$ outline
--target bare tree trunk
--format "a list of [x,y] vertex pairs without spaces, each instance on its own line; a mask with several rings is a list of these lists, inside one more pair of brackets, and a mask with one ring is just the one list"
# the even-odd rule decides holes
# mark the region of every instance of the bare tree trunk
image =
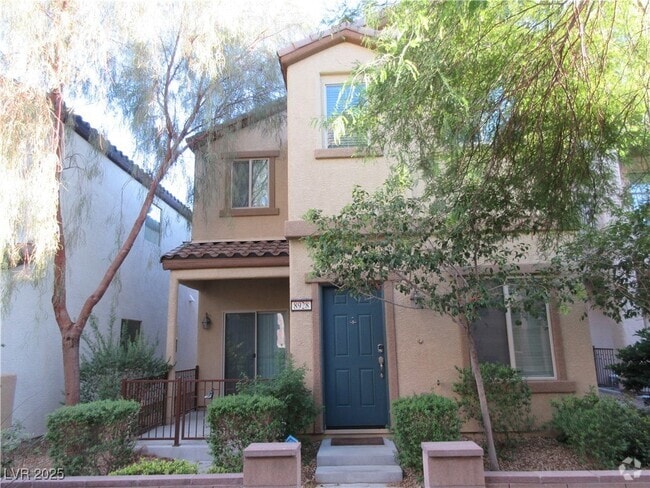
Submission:
[[[67,267],[66,249],[60,195],[57,204],[58,246],[54,258],[54,277],[52,301],[54,315],[62,337],[62,349],[64,369],[65,404],[73,405],[79,402],[79,342],[81,331],[71,319],[67,309],[66,271]],[[49,96],[53,111],[53,144],[55,145],[58,162],[56,167],[55,178],[60,189],[63,168],[64,146],[64,105],[61,88],[50,91]]]
[[488,407],[482,375],[480,369],[477,350],[469,324],[465,324],[469,346],[470,362],[476,384],[483,424],[486,437],[489,464],[492,471],[499,471],[499,466],[495,446],[490,415]]
[[[67,263],[66,248],[60,195],[57,207],[58,236],[59,244],[54,259],[54,281],[52,301],[55,317],[62,336],[62,346],[66,405],[74,405],[80,401],[80,337],[95,305],[101,300],[132,247],[145,222],[148,211],[153,201],[160,182],[175,159],[175,147],[169,149],[164,162],[152,178],[144,201],[128,235],[104,274],[97,287],[85,301],[75,321],[71,319],[67,307],[66,298],[67,294],[66,275]],[[51,91],[49,97],[53,108],[54,140],[57,150],[58,163],[56,173],[57,184],[61,187],[65,138],[64,129],[65,109],[61,89]]]

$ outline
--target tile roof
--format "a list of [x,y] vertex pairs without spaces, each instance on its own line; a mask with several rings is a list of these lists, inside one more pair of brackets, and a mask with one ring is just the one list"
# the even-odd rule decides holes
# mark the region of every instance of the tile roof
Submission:
[[171,260],[222,258],[272,257],[289,256],[289,245],[287,240],[256,240],[254,241],[230,241],[208,242],[187,242],[167,253],[161,257],[161,261]]

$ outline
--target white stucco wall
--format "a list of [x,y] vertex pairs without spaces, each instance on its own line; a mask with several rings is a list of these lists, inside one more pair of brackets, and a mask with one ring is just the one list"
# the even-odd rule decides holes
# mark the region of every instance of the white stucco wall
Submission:
[[[111,161],[97,154],[85,140],[75,133],[68,140],[68,154],[73,155],[64,172],[63,191],[63,207],[68,249],[67,295],[68,310],[73,318],[77,315],[84,300],[96,287],[118,246],[132,225],[145,194],[145,189]],[[43,281],[37,284],[21,284],[14,289],[9,308],[1,323],[1,368],[3,374],[12,373],[17,375],[14,420],[21,422],[28,432],[37,435],[44,433],[47,414],[63,403],[63,381],[61,339],[52,311],[52,273],[50,269]],[[144,228],[115,279],[93,312],[102,331],[106,332],[113,318],[115,336],[119,337],[121,319],[141,320],[141,331],[150,341],[157,341],[159,354],[163,355],[165,350],[167,306],[169,279],[168,272],[163,270],[159,261],[160,255],[188,239],[190,234],[186,220],[160,199],[154,201],[162,210],[162,229],[159,246],[144,239]],[[182,286],[179,292],[179,322],[196,323],[198,293]],[[179,343],[183,366],[192,367],[196,365],[196,337],[191,337],[192,327]]]

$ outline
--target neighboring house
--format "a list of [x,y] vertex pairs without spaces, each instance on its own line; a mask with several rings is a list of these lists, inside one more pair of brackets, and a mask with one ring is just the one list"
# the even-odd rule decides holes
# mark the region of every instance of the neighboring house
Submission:
[[[650,326],[650,318],[641,316],[630,318],[622,318],[620,324],[606,316],[599,310],[591,308],[588,311],[588,317],[597,368],[598,384],[601,386],[618,387],[618,379],[607,366],[616,362],[616,350],[637,342],[639,338],[636,334],[640,329]],[[650,175],[645,164],[639,160],[626,169],[619,177],[619,187],[628,191],[632,206],[637,207],[650,201]],[[607,223],[608,218],[603,218],[603,224]]]
[[[70,313],[75,316],[90,293],[94,290],[116,251],[118,244],[129,230],[139,211],[147,189],[145,173],[130,160],[96,133],[86,122],[76,116],[74,129],[69,128],[66,143],[66,158],[62,186],[62,202],[67,250],[67,300]],[[15,286],[7,313],[1,317],[1,368],[3,377],[3,401],[6,395],[4,377],[12,373],[17,376],[13,409],[6,410],[3,402],[2,420],[12,412],[14,422],[19,421],[28,432],[37,435],[45,432],[46,415],[62,405],[64,394],[61,336],[52,311],[52,268],[38,284],[23,283]],[[111,322],[116,336],[126,339],[142,334],[150,341],[158,341],[158,350],[162,357],[165,352],[169,276],[159,265],[160,249],[167,249],[188,237],[191,211],[162,187],[158,192],[146,222],[129,255],[101,301],[94,307],[93,316],[102,332],[106,333]],[[197,316],[197,293],[182,287],[177,293],[182,297],[177,320],[189,331],[178,344],[178,368],[193,368],[196,364],[196,336],[191,333]],[[30,272],[21,266],[11,273]],[[88,323],[83,334],[88,334],[90,327]],[[103,146],[102,151],[97,151],[94,146]]]
[[[369,161],[355,157],[354,139],[335,140],[315,122],[331,114],[340,98],[342,87],[354,65],[372,60],[375,53],[364,46],[363,38],[374,34],[370,30],[348,26],[304,40],[278,53],[287,89],[286,103],[265,116],[247,116],[194,140],[197,184],[192,240],[162,256],[163,268],[171,271],[168,355],[173,353],[174,339],[188,333],[174,315],[175,292],[181,284],[199,291],[198,358],[201,378],[236,378],[245,375],[273,376],[277,357],[290,353],[298,366],[307,366],[306,380],[323,412],[313,430],[385,428],[390,422],[390,402],[402,396],[431,391],[452,397],[452,385],[458,378],[456,367],[469,365],[467,344],[458,326],[450,318],[413,307],[409,297],[398,294],[389,282],[383,285],[384,302],[357,299],[332,287],[328,281],[312,278],[309,252],[301,239],[313,230],[302,218],[309,209],[318,208],[329,214],[338,212],[349,200],[355,184],[370,189],[380,186],[388,174],[388,162],[381,157]],[[533,391],[533,410],[541,422],[550,419],[549,400],[566,393],[583,393],[596,383],[589,327],[581,318],[586,309],[579,306],[563,316],[550,304],[544,318],[523,320],[524,325],[513,331],[510,314],[491,314],[489,333],[478,338],[482,358],[502,361],[522,369]]]

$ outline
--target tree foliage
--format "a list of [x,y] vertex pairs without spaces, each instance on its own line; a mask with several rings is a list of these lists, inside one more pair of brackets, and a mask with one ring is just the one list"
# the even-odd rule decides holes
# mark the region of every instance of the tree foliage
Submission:
[[650,68],[650,7],[642,2],[558,2],[546,3],[523,1],[473,2],[405,0],[373,17],[380,30],[371,45],[379,52],[375,62],[357,69],[354,79],[367,85],[365,105],[342,115],[351,129],[369,135],[368,142],[412,166],[435,183],[436,188],[460,199],[471,189],[480,203],[483,192],[509,194],[509,201],[520,209],[522,221],[532,232],[575,227],[582,222],[586,208],[592,218],[608,203],[613,182],[613,156],[625,162],[633,149],[647,155],[650,147]]

